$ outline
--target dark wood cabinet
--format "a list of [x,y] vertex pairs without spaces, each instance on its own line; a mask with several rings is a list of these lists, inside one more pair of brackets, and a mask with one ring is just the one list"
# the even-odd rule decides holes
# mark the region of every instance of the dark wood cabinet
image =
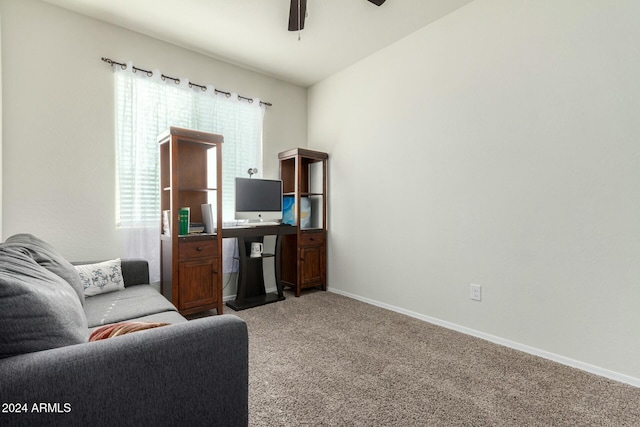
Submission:
[[283,285],[293,288],[296,297],[300,296],[302,289],[316,287],[326,290],[326,254],[327,222],[326,212],[327,208],[327,153],[298,148],[279,153],[280,169],[280,177],[283,183],[283,196],[292,198],[293,204],[293,210],[292,215],[284,216],[284,221],[290,220],[297,229],[297,234],[282,237],[282,245],[281,279]]
[[[222,220],[221,199],[221,147],[223,136],[179,128],[172,127],[158,137],[160,155],[161,207],[163,219],[166,213],[168,221],[162,223],[161,246],[161,286],[163,295],[176,306],[181,314],[190,314],[215,308],[218,314],[222,314],[222,265],[221,228]],[[202,223],[202,204],[211,204],[216,221],[213,233],[187,234],[179,235],[179,213],[181,208],[189,207],[191,223]]]
[[324,235],[321,233],[309,233],[306,239],[307,243],[301,242],[299,246],[299,258],[300,284],[300,288],[305,288],[317,286],[321,286],[323,290],[326,290],[325,269],[325,254]]
[[215,258],[206,258],[198,260],[181,261],[179,267],[179,279],[182,286],[179,287],[179,301],[183,301],[183,311],[188,311],[194,309],[199,309],[202,307],[215,305],[218,301],[218,282],[217,277],[218,273]]

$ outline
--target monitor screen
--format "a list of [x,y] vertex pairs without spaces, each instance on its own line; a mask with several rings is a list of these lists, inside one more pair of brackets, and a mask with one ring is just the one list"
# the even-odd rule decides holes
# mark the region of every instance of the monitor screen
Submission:
[[253,178],[241,178],[237,177],[235,180],[235,219],[261,220],[272,221],[282,219],[282,181]]

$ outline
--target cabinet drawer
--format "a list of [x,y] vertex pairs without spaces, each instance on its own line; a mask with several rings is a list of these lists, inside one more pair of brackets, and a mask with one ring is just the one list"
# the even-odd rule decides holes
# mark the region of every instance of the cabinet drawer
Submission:
[[324,232],[317,233],[301,233],[300,239],[299,246],[315,246],[324,244],[325,238]]
[[186,242],[179,242],[179,259],[182,260],[198,258],[206,258],[217,257],[218,253],[217,248],[217,240],[198,240],[200,241]]

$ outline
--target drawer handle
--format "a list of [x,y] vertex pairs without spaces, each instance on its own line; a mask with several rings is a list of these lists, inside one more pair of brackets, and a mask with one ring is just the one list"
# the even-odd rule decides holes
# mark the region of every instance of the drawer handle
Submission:
[[197,251],[202,251],[203,249],[203,247],[199,246],[195,249],[197,249]]
[[314,241],[314,238],[312,237],[311,236],[310,241]]

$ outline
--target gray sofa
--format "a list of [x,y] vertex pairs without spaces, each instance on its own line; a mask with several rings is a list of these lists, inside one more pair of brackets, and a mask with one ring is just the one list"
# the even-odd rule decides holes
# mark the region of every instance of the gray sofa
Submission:
[[[0,425],[94,425],[143,426],[204,425],[243,426],[248,424],[248,340],[246,323],[234,315],[222,315],[188,321],[149,284],[148,265],[144,260],[122,260],[122,267],[125,289],[104,294],[83,298],[75,269],[48,244],[30,235],[11,236],[0,247],[0,406]],[[169,325],[88,343],[89,332],[103,325],[128,320],[172,323]]]

